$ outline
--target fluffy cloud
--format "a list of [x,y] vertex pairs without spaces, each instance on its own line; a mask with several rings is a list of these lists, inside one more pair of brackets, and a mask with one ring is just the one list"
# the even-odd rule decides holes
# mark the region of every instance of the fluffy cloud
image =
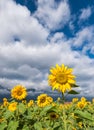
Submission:
[[[53,65],[58,62],[60,58],[59,54],[61,50],[60,46],[56,44],[56,45],[53,44],[45,46],[34,47],[30,46],[26,46],[20,43],[17,44],[5,45],[0,46],[1,49],[0,54],[0,58],[1,62],[0,63],[0,67],[1,71],[0,76],[2,83],[4,82],[4,84],[3,85],[7,87],[7,84],[10,86],[14,84],[20,83],[24,84],[24,82],[27,87],[31,86],[34,87],[38,86],[38,88],[42,88],[45,82],[46,82],[46,86],[47,88],[47,84],[48,85],[46,81],[47,79],[47,71],[51,65]],[[40,86],[38,85],[41,84]],[[5,80],[2,80],[3,79]],[[6,82],[7,80],[7,83]]]
[[50,30],[55,30],[60,28],[62,27],[69,21],[70,17],[70,9],[68,3],[65,1],[61,1],[58,3],[54,0],[38,0],[38,9],[35,14],[35,17],[39,19],[42,24],[47,28],[52,29]]
[[75,34],[75,37],[71,40],[73,40],[73,46],[78,47],[84,46],[83,45],[84,43],[86,47],[86,43],[91,43],[93,39],[94,35],[94,26],[87,26],[89,27],[85,27]]
[[87,7],[89,8],[85,8],[81,10],[81,15],[79,17],[80,20],[84,20],[88,19],[91,15],[92,14],[92,10],[91,7]]
[[0,31],[0,45],[1,43],[5,44],[3,43],[8,43],[15,41],[15,39],[19,39],[19,41],[22,41],[27,44],[37,45],[38,44],[43,44],[47,41],[44,40],[47,38],[48,34],[48,30],[42,27],[42,26],[39,22],[38,20],[33,17],[31,17],[29,10],[24,6],[22,6],[18,4],[17,4],[11,0],[1,0],[0,3],[0,26],[2,29]]

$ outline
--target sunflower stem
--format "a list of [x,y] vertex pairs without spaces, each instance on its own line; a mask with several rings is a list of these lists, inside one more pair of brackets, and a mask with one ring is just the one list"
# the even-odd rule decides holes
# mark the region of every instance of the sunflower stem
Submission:
[[63,92],[62,94],[62,102],[64,105],[65,101],[65,97]]

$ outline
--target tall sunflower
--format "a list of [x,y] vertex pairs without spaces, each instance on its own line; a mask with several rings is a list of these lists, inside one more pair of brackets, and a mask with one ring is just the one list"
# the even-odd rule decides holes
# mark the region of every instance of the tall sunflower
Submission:
[[52,67],[50,70],[50,73],[48,77],[48,81],[50,86],[52,86],[53,91],[55,89],[62,92],[63,93],[64,93],[68,90],[71,90],[72,84],[75,84],[75,77],[72,73],[73,69],[71,68],[69,68],[63,64],[60,66],[57,64],[56,63],[56,67]]
[[21,85],[18,85],[14,87],[11,91],[11,97],[17,99],[17,100],[21,100],[25,98],[27,95],[26,88],[25,87]]

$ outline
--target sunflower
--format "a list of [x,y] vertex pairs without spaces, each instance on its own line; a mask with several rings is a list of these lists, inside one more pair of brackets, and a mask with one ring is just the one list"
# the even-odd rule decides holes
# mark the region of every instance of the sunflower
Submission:
[[72,85],[75,84],[75,80],[74,79],[75,77],[72,73],[73,69],[72,68],[68,68],[66,65],[65,67],[63,63],[60,67],[57,63],[56,66],[57,67],[53,67],[50,69],[50,73],[48,77],[48,81],[50,86],[52,86],[53,91],[55,89],[64,93],[68,90],[71,90]]
[[46,94],[42,94],[38,96],[37,99],[37,104],[39,107],[43,107],[48,105],[53,102],[53,99],[49,96]]
[[77,98],[73,98],[72,101],[72,103],[74,103],[78,102],[79,99]]
[[4,118],[0,118],[0,123],[4,121]]
[[9,102],[8,102],[7,98],[3,98],[3,105],[4,107],[8,106]]
[[77,103],[77,107],[83,109],[87,104],[87,102],[78,101],[80,102]]
[[17,102],[13,102],[9,104],[8,110],[12,111],[12,112],[16,110],[17,108]]
[[27,105],[29,106],[27,107],[30,107],[34,105],[34,100],[30,100]]
[[26,88],[25,87],[21,85],[19,85],[15,86],[11,91],[11,95],[13,99],[14,98],[18,100],[20,100],[24,99],[27,95]]
[[49,115],[50,119],[53,120],[60,118],[59,117],[59,115],[57,113],[53,112],[52,111]]

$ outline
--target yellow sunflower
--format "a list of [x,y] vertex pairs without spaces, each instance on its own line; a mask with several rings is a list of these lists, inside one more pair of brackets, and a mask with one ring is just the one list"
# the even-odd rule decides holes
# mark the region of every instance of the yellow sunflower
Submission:
[[77,107],[83,109],[87,104],[87,102],[78,101],[80,102],[77,103]]
[[3,98],[3,105],[4,107],[8,106],[9,102],[8,102],[7,98]]
[[16,110],[17,108],[17,102],[13,102],[9,104],[8,110],[12,111],[12,112]]
[[4,121],[4,118],[0,118],[0,123]]
[[42,94],[38,96],[37,99],[37,104],[39,107],[43,107],[48,105],[53,102],[53,99],[49,96],[46,94]]
[[34,102],[34,100],[30,100],[27,105],[29,106],[27,107],[29,107],[33,106]]
[[27,95],[26,88],[25,87],[21,85],[19,85],[15,86],[11,91],[11,95],[13,99],[14,98],[18,100],[20,100],[24,99]]
[[48,79],[49,85],[52,86],[53,91],[55,89],[64,93],[68,90],[71,90],[72,84],[75,84],[75,77],[72,73],[73,69],[72,68],[68,68],[66,65],[65,67],[63,63],[60,67],[57,63],[56,66],[57,67],[52,67],[50,70],[50,75],[49,73]]

